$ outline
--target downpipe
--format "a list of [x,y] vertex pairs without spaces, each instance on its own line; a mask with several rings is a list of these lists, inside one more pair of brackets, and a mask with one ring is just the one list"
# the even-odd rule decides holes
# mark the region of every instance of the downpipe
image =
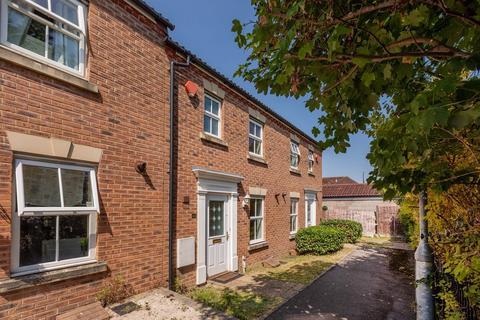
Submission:
[[432,292],[429,282],[430,282],[433,268],[433,256],[432,251],[428,243],[428,226],[425,217],[425,207],[427,200],[426,191],[421,191],[419,198],[419,213],[420,235],[420,240],[417,248],[415,252],[415,269],[416,291],[416,308],[417,320],[434,320],[434,304]]
[[169,98],[170,110],[170,145],[169,168],[169,218],[168,229],[169,227],[168,240],[169,259],[168,268],[168,284],[170,290],[174,290],[175,268],[175,262],[173,257],[174,247],[174,190],[175,192],[174,183],[175,179],[174,174],[174,139],[175,135],[174,110],[175,105],[174,101],[175,93],[175,67],[186,67],[190,66],[190,56],[187,56],[187,61],[185,62],[171,61],[170,66],[170,94]]

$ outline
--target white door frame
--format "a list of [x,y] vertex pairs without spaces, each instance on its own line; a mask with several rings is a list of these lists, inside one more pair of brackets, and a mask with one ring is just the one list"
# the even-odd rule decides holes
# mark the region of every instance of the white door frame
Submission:
[[312,226],[316,225],[316,214],[317,204],[316,193],[314,192],[309,192],[305,191],[305,227],[308,227],[307,214],[308,207],[310,201],[314,201],[313,202],[311,210],[311,218],[312,222],[311,226]]
[[202,284],[207,281],[207,238],[208,234],[207,229],[208,224],[206,208],[207,208],[208,195],[223,195],[227,196],[226,210],[229,214],[226,223],[226,230],[229,234],[229,238],[227,241],[227,271],[238,271],[237,240],[237,225],[238,183],[242,181],[243,177],[233,174],[225,173],[204,168],[194,167],[193,170],[198,179],[197,184],[197,238],[196,285]]

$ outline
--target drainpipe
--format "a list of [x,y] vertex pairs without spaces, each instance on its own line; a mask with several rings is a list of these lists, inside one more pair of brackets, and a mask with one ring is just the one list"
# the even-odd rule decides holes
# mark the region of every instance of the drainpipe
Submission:
[[432,293],[429,282],[433,267],[433,256],[432,251],[428,243],[428,227],[425,218],[425,207],[427,200],[427,196],[425,191],[422,191],[419,196],[419,213],[420,235],[420,240],[415,253],[415,270],[416,290],[417,320],[434,320],[434,303]]
[[186,63],[175,61],[171,61],[170,68],[170,95],[169,99],[170,107],[170,147],[169,170],[169,222],[168,226],[169,230],[168,245],[169,253],[168,274],[169,290],[174,290],[175,264],[173,257],[174,245],[174,190],[175,192],[174,183],[174,138],[175,134],[174,121],[174,105],[175,73],[175,66],[182,67],[188,67],[190,64],[190,56],[187,56],[187,61]]

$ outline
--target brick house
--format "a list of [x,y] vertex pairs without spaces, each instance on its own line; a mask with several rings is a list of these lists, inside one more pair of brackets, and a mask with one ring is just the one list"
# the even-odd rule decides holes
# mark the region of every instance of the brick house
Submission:
[[[114,277],[120,276],[132,293],[172,284],[173,273],[187,286],[204,283],[207,278],[226,271],[236,271],[269,258],[287,254],[294,246],[294,234],[301,227],[318,223],[321,210],[321,153],[315,147],[315,141],[182,47],[167,38],[173,25],[141,0],[37,0],[0,0],[0,319],[45,319],[92,302],[101,288]],[[189,55],[191,64],[174,72],[174,100],[170,99],[171,61],[185,61]]]

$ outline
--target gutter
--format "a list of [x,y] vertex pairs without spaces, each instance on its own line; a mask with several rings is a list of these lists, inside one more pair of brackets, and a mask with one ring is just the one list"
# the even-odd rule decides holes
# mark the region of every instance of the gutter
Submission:
[[175,192],[174,183],[175,178],[174,173],[175,166],[174,159],[174,143],[173,141],[175,136],[174,117],[175,78],[175,66],[182,67],[186,67],[190,66],[190,56],[187,56],[187,62],[185,63],[172,60],[170,64],[170,94],[169,98],[170,110],[170,147],[169,170],[169,222],[168,226],[169,230],[168,245],[169,254],[168,271],[168,281],[170,291],[174,289],[175,267],[175,263],[173,258],[174,238],[174,190]]

